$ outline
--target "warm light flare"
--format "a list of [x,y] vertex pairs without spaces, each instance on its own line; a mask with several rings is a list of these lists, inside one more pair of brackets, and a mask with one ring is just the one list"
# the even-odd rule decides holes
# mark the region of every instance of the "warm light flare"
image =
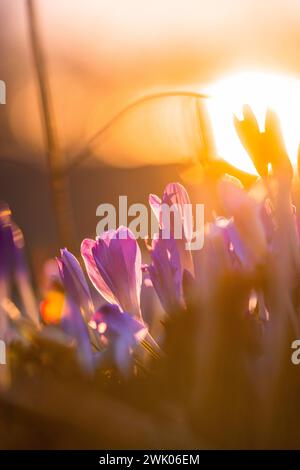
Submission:
[[252,173],[257,173],[248,155],[239,140],[235,131],[233,121],[233,114],[237,114],[237,118],[242,119],[242,108],[244,104],[250,104],[257,118],[260,128],[264,131],[264,119],[267,107],[271,108],[278,114],[280,121],[288,153],[294,166],[297,160],[297,154],[300,137],[300,80],[293,78],[267,73],[243,73],[228,77],[212,85],[208,91],[212,96],[208,103],[208,107],[212,122],[219,156],[223,158],[240,169]]
[[47,324],[58,324],[61,320],[64,301],[64,293],[54,290],[47,292],[47,298],[42,302],[40,306],[40,310],[43,321]]

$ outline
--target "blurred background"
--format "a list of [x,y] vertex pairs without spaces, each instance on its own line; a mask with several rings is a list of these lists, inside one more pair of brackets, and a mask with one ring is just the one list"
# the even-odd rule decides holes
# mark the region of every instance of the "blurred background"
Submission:
[[[258,70],[298,78],[300,74],[299,46],[300,42],[300,0],[165,0],[50,0],[37,0],[35,4],[37,21],[43,53],[46,63],[52,107],[63,164],[69,164],[76,155],[84,150],[91,137],[117,113],[127,105],[143,96],[164,91],[203,91],[226,76],[246,70]],[[117,203],[119,195],[127,194],[129,203],[146,202],[149,193],[161,193],[166,183],[178,179],[178,164],[195,162],[200,147],[195,116],[195,100],[187,97],[175,100],[171,98],[155,99],[130,111],[106,132],[103,140],[96,139],[85,160],[70,171],[68,175],[76,248],[83,237],[94,236],[97,222],[96,207],[103,202]],[[0,32],[1,54],[0,79],[5,81],[7,88],[6,105],[0,105],[0,199],[8,202],[13,210],[15,220],[23,228],[33,267],[48,257],[56,255],[61,243],[56,230],[50,191],[49,177],[39,102],[39,93],[29,34],[27,0],[0,0]]]

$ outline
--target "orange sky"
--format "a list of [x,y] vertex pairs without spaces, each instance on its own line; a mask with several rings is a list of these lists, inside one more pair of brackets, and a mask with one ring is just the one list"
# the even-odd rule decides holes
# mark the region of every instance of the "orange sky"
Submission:
[[[155,90],[180,88],[197,90],[229,73],[250,70],[276,71],[300,76],[299,46],[300,42],[300,0],[208,0],[39,0],[37,4],[40,17],[40,24],[47,57],[57,124],[63,148],[70,152],[77,149],[111,116],[131,100]],[[14,137],[21,147],[26,147],[33,156],[42,145],[35,85],[28,42],[24,0],[1,0],[1,12],[4,18],[3,27],[7,38],[2,49],[4,61],[4,79],[8,78],[8,103],[6,109]]]

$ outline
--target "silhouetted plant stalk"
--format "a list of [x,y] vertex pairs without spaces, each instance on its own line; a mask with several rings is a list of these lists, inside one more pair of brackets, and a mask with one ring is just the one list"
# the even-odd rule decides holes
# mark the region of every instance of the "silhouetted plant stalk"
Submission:
[[195,110],[196,128],[194,143],[196,147],[196,159],[179,166],[179,173],[184,182],[192,183],[198,183],[204,179],[209,180],[220,176],[225,173],[232,174],[241,180],[246,187],[252,184],[255,180],[255,176],[244,172],[234,167],[220,157],[217,152],[214,139],[212,127],[205,101],[210,98],[210,95],[204,93],[186,90],[175,90],[171,91],[164,91],[148,94],[133,101],[128,104],[115,114],[96,131],[88,140],[78,152],[74,154],[60,171],[67,176],[93,155],[95,147],[99,148],[106,133],[113,130],[115,125],[132,111],[139,109],[144,105],[150,102],[154,102],[168,98],[175,99],[180,99],[185,98],[193,100],[192,106]]
[[39,92],[40,106],[45,145],[46,145],[52,199],[54,212],[60,243],[64,246],[74,246],[74,229],[67,177],[66,173],[62,171],[64,160],[60,147],[55,125],[55,121],[50,89],[39,29],[36,7],[34,0],[27,0],[26,4],[28,20],[30,42]]
[[209,98],[209,95],[192,91],[182,90],[175,91],[164,91],[146,95],[128,104],[118,112],[97,131],[92,135],[84,146],[71,160],[64,170],[67,173],[78,167],[82,163],[88,159],[92,154],[92,149],[95,144],[98,144],[98,140],[122,118],[129,112],[150,101],[166,98],[194,98],[196,102],[196,110],[199,127],[199,131],[200,137],[203,142],[204,151],[202,150],[201,155],[205,160],[208,156],[212,157],[216,157],[210,124],[208,115],[205,108],[201,103],[203,100]]

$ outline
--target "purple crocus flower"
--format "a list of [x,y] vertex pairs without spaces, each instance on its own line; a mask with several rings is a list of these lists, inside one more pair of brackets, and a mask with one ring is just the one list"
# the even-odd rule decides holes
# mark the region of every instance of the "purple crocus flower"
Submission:
[[[158,220],[161,226],[163,223],[163,219],[162,204],[168,205],[169,207],[174,206],[178,212],[183,226],[183,234],[187,240],[191,241],[193,233],[193,222],[191,214],[184,208],[190,205],[190,200],[187,192],[185,188],[179,183],[169,183],[165,188],[163,194],[162,201],[157,195],[150,194],[149,198],[149,202],[154,213]],[[172,220],[171,222],[171,231],[174,235],[174,226],[172,226]]]
[[[223,217],[219,217],[207,227],[205,246],[200,259],[203,263],[196,263],[196,272],[197,278],[207,292],[212,288],[212,284],[217,284],[216,279],[216,273],[224,273],[226,270],[240,272],[242,270],[250,272],[253,266],[251,263],[252,257],[237,230],[233,219],[227,219]],[[251,290],[248,301],[248,313],[251,314],[256,311],[259,318],[264,321],[268,321],[269,315],[268,310],[266,305],[264,293],[261,287]],[[209,287],[209,276],[214,268],[214,278]],[[206,263],[202,261],[206,256]]]
[[121,312],[117,305],[107,304],[98,309],[93,316],[90,325],[98,333],[102,344],[105,349],[100,356],[100,362],[113,362],[115,365],[124,376],[128,376],[132,370],[133,362],[132,352],[146,336],[148,331],[145,325],[135,319],[126,312]]
[[233,218],[228,219],[223,217],[217,217],[214,222],[210,224],[208,232],[210,235],[218,232],[222,237],[230,256],[232,263],[233,268],[236,264],[246,266],[249,264],[249,254],[245,245],[238,231],[234,222]]
[[179,253],[176,241],[172,238],[168,239],[164,239],[159,236],[152,240],[152,247],[150,251],[152,263],[147,267],[152,284],[157,294],[164,309],[168,314],[183,306],[182,282],[183,272]]
[[90,321],[94,312],[94,307],[89,288],[82,269],[76,257],[66,249],[62,249],[60,252],[61,256],[57,261],[66,292],[81,309],[84,318],[87,323]]
[[226,218],[219,218],[211,223],[206,224],[205,231],[205,242],[202,250],[194,251],[193,254],[195,270],[195,278],[197,285],[197,289],[194,289],[193,295],[195,296],[194,302],[198,297],[209,302],[211,297],[214,295],[216,287],[219,283],[220,277],[229,270],[234,267],[235,263],[240,265],[235,254],[231,251],[230,241],[226,229],[229,222]]
[[37,306],[34,292],[32,286],[24,249],[24,240],[22,232],[14,223],[13,228],[14,252],[15,267],[14,272],[15,276],[15,280],[24,309],[26,315],[37,328],[41,327],[40,326],[40,319]]
[[[193,265],[191,253],[187,245],[191,242],[193,235],[193,220],[190,200],[186,189],[179,183],[169,183],[164,190],[162,201],[157,195],[149,194],[149,203],[158,221],[160,227],[163,233],[167,226],[168,221],[170,224],[170,237],[173,237],[176,241],[181,261],[183,268],[193,273]],[[167,219],[171,207],[172,209],[170,220]]]
[[91,344],[91,339],[86,322],[91,320],[93,313],[93,307],[92,302],[87,284],[80,266],[77,260],[69,251],[65,249],[61,251],[61,258],[57,259],[58,264],[61,277],[65,288],[66,294],[62,317],[62,327],[66,334],[75,340],[77,344],[78,357],[85,370],[92,371],[94,366],[94,359]]
[[247,194],[237,180],[232,178],[225,178],[220,181],[218,186],[222,202],[229,216],[233,216],[233,223],[229,224],[226,230],[228,235],[237,254],[240,252],[241,260],[245,266],[252,269],[262,262],[267,252],[267,242],[264,224],[260,213],[261,205],[252,196]]
[[7,204],[2,203],[0,207],[0,303],[11,298],[12,283],[14,281],[18,291],[19,297],[24,309],[26,315],[37,328],[40,324],[38,311],[35,298],[32,287],[28,268],[24,251],[24,240],[22,232],[12,220],[11,216],[11,212]]
[[75,340],[77,348],[78,359],[84,370],[88,372],[92,372],[94,368],[94,358],[91,345],[90,338],[87,328],[87,326],[84,321],[79,307],[73,300],[71,297],[67,297],[64,305],[61,324],[64,331],[69,337]]
[[128,228],[121,226],[116,230],[112,230],[105,232],[95,240],[87,239],[83,240],[81,247],[81,252],[90,279],[94,286],[103,297],[110,303],[119,305],[121,310],[129,312],[138,319],[141,320],[140,297],[142,279],[141,258],[141,252],[132,232]]
[[[232,216],[226,223],[222,222],[223,234],[229,245],[232,256],[235,256],[242,268],[249,272],[255,270],[258,265],[262,264],[268,251],[272,250],[273,237],[274,233],[274,224],[272,218],[271,210],[266,199],[266,194],[261,189],[259,182],[247,193],[239,183],[238,181],[232,178],[225,178],[219,184],[219,189],[222,196],[223,203],[228,214]],[[252,293],[249,299],[249,312],[253,311],[254,304],[260,319],[267,322],[269,315],[262,287],[257,287]],[[217,219],[216,223],[220,226],[220,222]]]

